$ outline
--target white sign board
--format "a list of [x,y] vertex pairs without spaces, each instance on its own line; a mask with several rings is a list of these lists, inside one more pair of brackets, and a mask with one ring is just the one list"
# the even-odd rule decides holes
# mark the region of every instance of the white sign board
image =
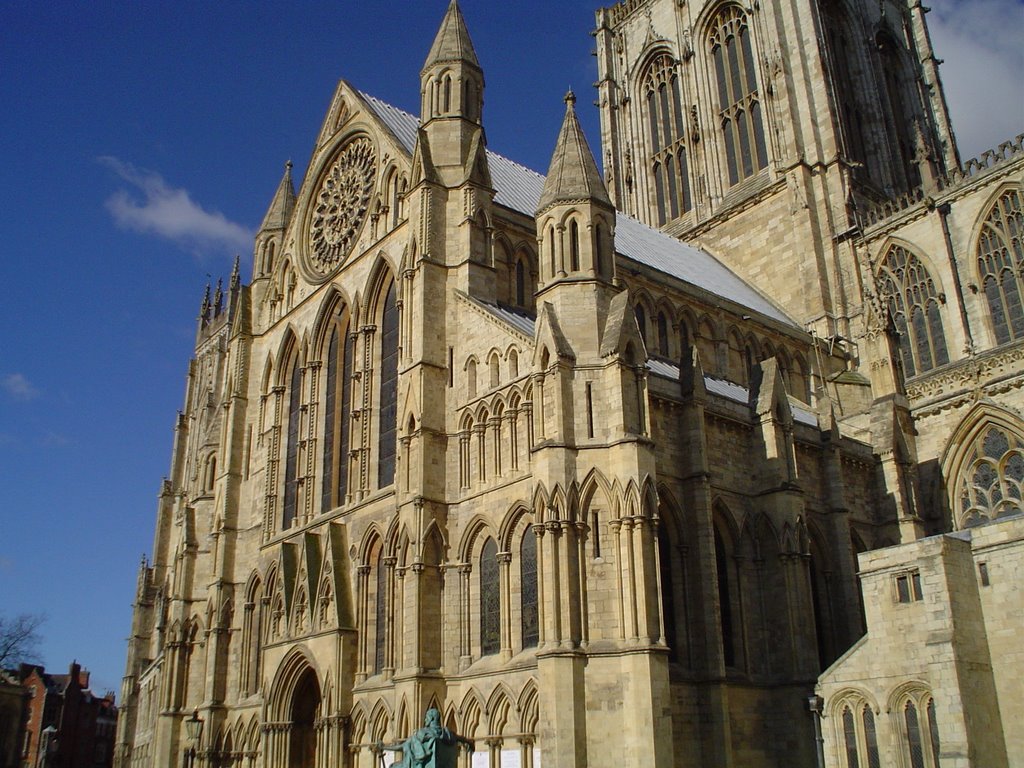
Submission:
[[533,754],[533,768],[541,768],[541,752],[539,747],[534,747]]
[[490,759],[488,751],[476,751],[472,753],[471,768],[490,768]]
[[514,750],[502,750],[500,756],[500,768],[522,768],[522,755],[521,750],[516,749]]

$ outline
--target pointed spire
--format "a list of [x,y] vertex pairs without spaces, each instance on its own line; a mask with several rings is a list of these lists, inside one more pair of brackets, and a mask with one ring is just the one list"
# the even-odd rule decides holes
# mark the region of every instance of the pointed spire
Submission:
[[223,289],[223,283],[222,278],[218,278],[213,304],[213,314],[215,318],[221,314],[223,307],[223,300],[224,296]]
[[287,225],[295,205],[296,197],[291,175],[292,163],[289,159],[285,166],[285,171],[262,223],[260,230],[277,229],[284,229]]
[[211,308],[211,286],[209,282],[206,284],[203,301],[201,305],[199,320],[204,325],[208,322]]
[[462,61],[480,69],[479,63],[463,17],[456,0],[451,0],[444,18],[438,31],[424,65],[424,71],[434,65],[443,62]]
[[584,200],[593,200],[611,207],[611,203],[594,158],[579,123],[575,109],[576,97],[570,89],[565,98],[566,114],[556,145],[538,207],[538,214],[555,204],[562,202],[576,202]]
[[236,254],[234,261],[229,283],[229,291],[233,293],[240,285],[240,255]]

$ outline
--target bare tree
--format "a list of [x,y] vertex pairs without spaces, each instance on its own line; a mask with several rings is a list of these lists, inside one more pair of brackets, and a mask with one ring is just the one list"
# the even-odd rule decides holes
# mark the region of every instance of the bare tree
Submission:
[[22,614],[12,618],[0,616],[0,669],[9,667],[22,662],[38,662],[37,647],[42,638],[38,631],[45,621],[45,616],[32,614]]

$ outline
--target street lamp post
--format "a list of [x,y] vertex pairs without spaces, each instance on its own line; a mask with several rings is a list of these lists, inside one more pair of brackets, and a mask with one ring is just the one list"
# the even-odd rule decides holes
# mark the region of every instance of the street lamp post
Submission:
[[198,709],[196,709],[191,717],[185,720],[186,734],[190,744],[184,755],[183,768],[195,768],[197,752],[201,737],[204,721],[198,715]]

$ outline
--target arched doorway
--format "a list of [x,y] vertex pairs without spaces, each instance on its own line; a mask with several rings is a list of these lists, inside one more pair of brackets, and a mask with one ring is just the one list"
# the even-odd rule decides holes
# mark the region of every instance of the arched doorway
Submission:
[[311,668],[307,668],[302,674],[295,686],[291,706],[291,725],[289,741],[289,768],[314,768],[316,764],[316,755],[317,743],[315,725],[321,702],[321,693],[316,674]]

